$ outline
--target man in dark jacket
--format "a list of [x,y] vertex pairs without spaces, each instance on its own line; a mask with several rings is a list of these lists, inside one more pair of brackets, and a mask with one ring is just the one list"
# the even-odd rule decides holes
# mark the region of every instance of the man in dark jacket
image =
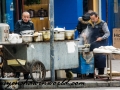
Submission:
[[[110,37],[110,33],[107,25],[105,21],[99,19],[99,17],[97,13],[93,12],[90,14],[90,20],[88,26],[89,33],[88,38],[89,43],[91,44],[90,47],[90,51],[93,51],[94,48],[97,48],[101,46],[105,46],[108,45],[108,41],[107,43],[108,39],[109,35]],[[98,74],[101,75],[99,74],[104,74],[104,69],[106,66],[106,56],[101,54],[97,55],[94,56],[95,64],[95,68],[99,69],[98,70]]]
[[14,33],[16,33],[20,34],[21,31],[28,30],[34,30],[34,26],[32,22],[31,20],[30,22],[30,14],[27,12],[23,12],[22,16],[22,20],[18,20],[16,24],[15,25]]
[[78,20],[77,28],[79,35],[81,34],[83,30],[87,28],[88,22],[90,19],[90,13],[94,11],[90,10],[88,12],[81,17],[78,18],[79,22]]
[[[14,33],[20,34],[21,31],[28,30],[34,30],[34,24],[33,24],[31,20],[30,22],[30,16],[29,12],[23,12],[22,16],[22,20],[18,20],[16,24],[15,25]],[[29,73],[24,73],[24,79],[28,79]],[[15,77],[19,78],[20,74],[20,72],[17,72]]]

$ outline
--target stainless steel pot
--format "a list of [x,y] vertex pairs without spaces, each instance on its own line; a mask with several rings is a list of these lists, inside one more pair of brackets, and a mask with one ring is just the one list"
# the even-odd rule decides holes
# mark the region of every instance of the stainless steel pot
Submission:
[[65,39],[68,40],[73,40],[74,38],[74,30],[65,30]]
[[33,40],[33,35],[22,35],[22,38],[23,42],[32,42]]
[[50,31],[46,30],[48,31],[38,31],[43,34],[43,41],[50,41]]
[[0,23],[0,42],[7,42],[9,37],[9,28],[10,28],[8,24],[4,23]]
[[43,37],[42,33],[38,33],[38,35],[34,36],[34,41],[37,41],[35,42],[39,41],[43,41]]
[[63,31],[54,31],[54,40],[65,40],[65,32]]

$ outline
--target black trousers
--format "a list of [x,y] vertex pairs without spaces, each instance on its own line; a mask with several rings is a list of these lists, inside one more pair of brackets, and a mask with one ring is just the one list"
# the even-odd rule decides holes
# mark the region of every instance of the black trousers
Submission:
[[104,68],[98,68],[98,72],[99,76],[100,74],[104,74]]

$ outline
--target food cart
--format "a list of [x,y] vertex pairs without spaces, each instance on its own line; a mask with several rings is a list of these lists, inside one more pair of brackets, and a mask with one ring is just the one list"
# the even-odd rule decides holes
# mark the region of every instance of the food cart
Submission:
[[[4,72],[26,72],[30,73],[32,80],[36,82],[39,82],[45,79],[46,73],[46,71],[49,71],[50,69],[51,64],[50,59],[50,44],[49,40],[47,41],[42,40],[44,41],[34,42],[27,42],[19,43],[1,42],[0,44],[1,46],[0,51],[0,55],[2,59],[1,63],[1,67],[2,77],[4,77]],[[55,61],[54,62],[54,66],[55,70],[66,69],[77,68],[79,66],[78,63],[78,41],[74,40],[63,40],[63,38],[58,40],[58,37],[57,39],[54,43],[54,57]],[[46,34],[47,33],[43,34],[46,35]],[[73,35],[72,36],[73,38]]]

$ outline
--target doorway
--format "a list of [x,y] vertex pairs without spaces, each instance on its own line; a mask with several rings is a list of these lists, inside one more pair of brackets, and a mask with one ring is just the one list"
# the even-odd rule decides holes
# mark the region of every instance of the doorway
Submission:
[[6,7],[5,6],[6,0],[0,0],[0,23],[5,23],[6,21]]
[[93,0],[83,0],[83,14],[84,14],[89,10],[93,10]]
[[98,13],[99,15],[99,0],[83,0],[83,14],[85,14],[88,10],[92,10]]

